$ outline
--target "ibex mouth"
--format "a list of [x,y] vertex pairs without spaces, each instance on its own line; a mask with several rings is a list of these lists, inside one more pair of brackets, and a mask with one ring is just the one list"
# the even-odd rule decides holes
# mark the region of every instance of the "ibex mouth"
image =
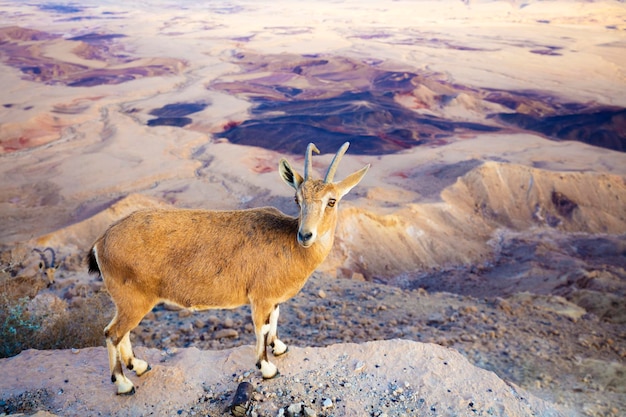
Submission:
[[299,231],[298,234],[297,238],[300,245],[306,248],[311,246],[314,242],[314,233],[310,232]]

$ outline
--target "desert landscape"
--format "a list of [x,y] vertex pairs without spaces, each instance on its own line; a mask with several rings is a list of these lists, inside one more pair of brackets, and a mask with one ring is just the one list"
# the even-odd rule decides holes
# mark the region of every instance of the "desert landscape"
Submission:
[[[622,416],[626,407],[626,8],[623,1],[488,1],[404,0],[390,2],[342,0],[296,1],[99,1],[34,3],[0,0],[0,261],[1,305],[0,414],[77,416],[92,415],[228,415],[239,384],[252,383],[253,391],[243,413],[254,416]],[[307,143],[314,142],[322,153],[312,158],[316,175],[322,175],[340,144],[351,142],[337,173],[338,180],[370,163],[366,178],[342,200],[333,250],[296,297],[280,306],[279,332],[290,353],[276,360],[281,376],[264,382],[254,365],[254,334],[249,307],[195,313],[163,304],[148,314],[131,336],[137,356],[149,360],[153,369],[143,377],[130,376],[138,391],[132,396],[115,396],[102,331],[115,312],[100,277],[88,274],[85,258],[93,242],[114,222],[139,209],[176,207],[226,210],[273,206],[294,217],[298,213],[292,190],[280,181],[277,162],[284,156],[301,172]]]

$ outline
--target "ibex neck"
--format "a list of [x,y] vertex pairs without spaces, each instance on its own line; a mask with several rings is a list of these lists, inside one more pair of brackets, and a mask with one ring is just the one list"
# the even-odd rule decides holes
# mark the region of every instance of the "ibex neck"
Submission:
[[335,226],[333,226],[330,230],[318,236],[316,241],[310,247],[306,248],[297,243],[297,239],[293,239],[296,245],[296,249],[295,249],[304,262],[309,268],[311,273],[326,259],[332,248],[334,241]]

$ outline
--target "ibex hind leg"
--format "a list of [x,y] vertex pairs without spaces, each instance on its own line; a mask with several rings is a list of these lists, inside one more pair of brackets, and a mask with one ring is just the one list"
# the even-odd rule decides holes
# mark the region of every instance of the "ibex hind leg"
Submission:
[[117,394],[124,395],[129,395],[134,394],[135,390],[134,385],[123,373],[122,366],[120,349],[118,343],[117,347],[110,338],[106,338],[106,342],[111,372],[111,381],[117,386]]
[[117,394],[132,394],[136,391],[133,384],[124,374],[122,368],[122,361],[130,368],[131,367],[140,375],[148,370],[149,366],[145,361],[136,359],[132,353],[132,348],[130,344],[129,333],[132,329],[136,327],[147,312],[151,310],[152,306],[148,307],[148,303],[142,303],[144,308],[135,305],[133,310],[130,310],[130,314],[126,311],[122,311],[118,308],[115,316],[111,322],[105,329],[105,335],[111,371],[111,379],[117,387]]
[[120,351],[122,360],[128,369],[134,371],[136,375],[141,376],[151,369],[150,365],[146,361],[136,358],[133,351],[130,340],[130,332],[125,334],[120,343]]
[[270,347],[272,347],[272,351],[274,356],[280,356],[288,352],[288,347],[282,341],[278,339],[277,332],[277,326],[279,314],[279,305],[276,305],[270,314],[269,319],[269,331],[267,337],[267,342]]

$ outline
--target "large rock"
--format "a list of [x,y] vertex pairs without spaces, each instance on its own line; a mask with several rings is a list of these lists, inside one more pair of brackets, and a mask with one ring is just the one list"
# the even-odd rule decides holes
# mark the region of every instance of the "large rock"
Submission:
[[107,415],[141,416],[146,415],[219,415],[227,408],[240,380],[247,379],[257,388],[252,406],[259,415],[277,415],[279,410],[299,402],[319,414],[328,412],[323,405],[332,403],[332,414],[336,416],[413,415],[563,416],[574,414],[539,399],[515,386],[500,379],[494,373],[475,367],[456,351],[436,345],[402,340],[391,340],[357,344],[341,344],[323,348],[304,348],[292,347],[286,357],[274,359],[281,372],[280,377],[263,382],[254,368],[253,348],[249,346],[221,351],[202,351],[192,348],[166,353],[158,350],[137,348],[137,353],[150,361],[153,369],[143,377],[130,376],[137,386],[136,395],[129,397],[115,395],[114,387],[110,381],[106,350],[100,347],[69,351],[26,351],[13,358],[0,360],[3,377],[0,381],[0,391],[6,408],[30,396],[33,409],[16,411],[31,412],[46,410],[66,416]]

